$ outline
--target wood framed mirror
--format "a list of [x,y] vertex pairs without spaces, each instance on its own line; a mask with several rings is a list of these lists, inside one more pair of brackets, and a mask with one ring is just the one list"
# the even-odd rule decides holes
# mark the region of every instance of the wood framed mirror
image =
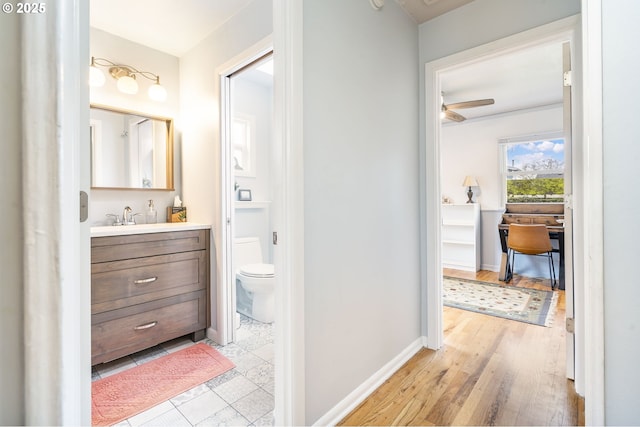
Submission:
[[90,105],[91,185],[94,189],[126,189],[174,191],[173,174],[173,119],[155,116],[142,113],[98,105]]

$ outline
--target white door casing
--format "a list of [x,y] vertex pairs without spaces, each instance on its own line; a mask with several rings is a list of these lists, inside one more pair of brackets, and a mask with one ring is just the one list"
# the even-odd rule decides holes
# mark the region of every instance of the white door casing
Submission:
[[[433,349],[441,348],[443,341],[442,304],[441,226],[440,202],[441,198],[440,181],[440,121],[439,117],[440,105],[440,76],[448,69],[478,60],[542,43],[559,42],[574,42],[578,20],[576,16],[558,21],[462,52],[425,64],[425,124],[425,160],[424,186],[426,194],[423,195],[424,216],[427,220],[423,246],[427,252],[434,255],[426,258],[427,264],[424,288],[426,297],[426,347]],[[578,347],[585,344],[577,342]],[[580,118],[574,124],[581,123]],[[577,351],[577,356],[584,354]],[[575,268],[585,268],[581,265]]]
[[21,50],[23,54],[22,61],[23,134],[22,145],[23,168],[24,284],[24,301],[25,425],[89,425],[91,421],[90,312],[90,242],[88,221],[80,222],[80,190],[89,193],[89,125],[88,59],[89,10],[87,1],[72,0],[65,2],[47,2],[45,12],[22,18]]
[[[573,184],[572,133],[572,93],[571,70],[573,62],[571,56],[572,48],[570,42],[563,42],[563,124],[565,160],[564,180],[565,192],[564,233],[564,244],[565,252],[564,256],[565,302],[565,319],[572,319],[567,325],[573,325],[574,315],[573,244]],[[566,377],[573,380],[575,376],[575,342],[573,328],[567,327],[566,336]]]
[[234,178],[232,162],[231,134],[230,130],[231,120],[231,81],[232,75],[262,57],[273,51],[273,37],[269,36],[234,57],[218,68],[216,73],[220,82],[220,130],[221,186],[222,190],[220,195],[221,219],[219,226],[221,233],[222,258],[220,280],[223,285],[218,290],[219,302],[218,313],[218,339],[220,344],[225,345],[234,340],[235,330],[234,326],[236,297],[235,282],[235,273],[233,269],[234,205]]

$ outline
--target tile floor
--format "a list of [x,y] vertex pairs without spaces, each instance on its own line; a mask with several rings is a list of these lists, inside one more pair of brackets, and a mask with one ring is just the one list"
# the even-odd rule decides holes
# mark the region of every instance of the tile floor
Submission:
[[[223,425],[244,426],[273,426],[274,390],[273,334],[272,325],[259,322],[241,315],[241,323],[236,335],[236,342],[222,347],[206,338],[202,342],[212,346],[236,364],[235,368],[213,379],[116,425],[118,426],[134,427],[141,426],[219,426]],[[102,378],[195,344],[186,337],[174,340],[108,363],[97,365],[92,368],[92,380]]]

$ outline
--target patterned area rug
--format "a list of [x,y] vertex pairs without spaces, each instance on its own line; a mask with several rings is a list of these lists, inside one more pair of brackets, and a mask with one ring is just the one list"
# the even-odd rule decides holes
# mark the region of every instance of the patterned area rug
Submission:
[[453,278],[445,276],[443,280],[443,295],[444,305],[447,306],[542,326],[550,326],[554,317],[558,296],[557,292],[508,286],[466,279]]
[[230,360],[208,345],[200,343],[187,348],[102,379],[94,381],[92,385],[92,425],[112,425],[131,417],[217,376],[229,370],[235,366]]

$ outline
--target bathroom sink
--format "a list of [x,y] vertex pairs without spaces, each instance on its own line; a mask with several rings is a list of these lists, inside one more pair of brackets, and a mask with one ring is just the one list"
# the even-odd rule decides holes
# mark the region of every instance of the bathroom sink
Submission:
[[91,237],[101,237],[123,235],[139,234],[165,232],[204,229],[211,228],[210,225],[187,222],[179,222],[177,223],[138,224],[134,225],[118,226],[95,226],[90,228]]

